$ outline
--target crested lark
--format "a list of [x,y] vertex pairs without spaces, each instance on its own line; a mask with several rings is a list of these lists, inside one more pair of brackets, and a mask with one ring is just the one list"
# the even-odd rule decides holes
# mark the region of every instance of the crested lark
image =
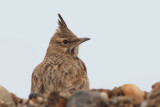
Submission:
[[59,26],[55,33],[51,39],[44,59],[34,70],[32,74],[31,92],[35,92],[40,93],[44,95],[47,95],[53,91],[58,92],[61,96],[68,97],[74,92],[78,90],[88,90],[89,88],[89,82],[87,74],[87,70],[85,65],[83,61],[78,57],[78,53],[79,45],[84,42],[90,39],[88,38],[79,38],[74,34],[70,31],[60,14],[58,14],[59,18],[58,23]]

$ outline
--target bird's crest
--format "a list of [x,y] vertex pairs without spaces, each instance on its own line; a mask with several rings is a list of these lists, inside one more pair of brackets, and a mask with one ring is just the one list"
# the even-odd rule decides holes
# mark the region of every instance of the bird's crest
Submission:
[[60,14],[58,14],[59,20],[58,18],[58,23],[60,27],[67,27],[66,23],[65,22]]
[[[64,20],[60,14],[58,14],[59,19],[58,20],[58,24],[59,26],[56,33],[58,33],[58,35],[57,36],[62,37],[66,37],[71,38],[72,37],[76,37],[70,30],[67,26],[66,22]],[[54,36],[56,37],[56,35]]]

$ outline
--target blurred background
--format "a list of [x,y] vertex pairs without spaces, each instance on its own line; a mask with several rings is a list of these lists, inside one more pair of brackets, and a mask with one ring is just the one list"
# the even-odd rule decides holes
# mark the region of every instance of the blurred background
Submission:
[[1,0],[0,3],[0,84],[15,94],[20,97],[27,98],[30,92],[31,82],[31,75],[33,70],[44,58],[48,45],[50,39],[56,30],[57,26],[58,12],[62,15],[68,26],[78,37],[88,37],[92,39],[86,42],[80,46],[79,57],[86,63],[91,88],[101,88],[110,89],[121,86],[122,84],[129,83],[135,84],[145,91],[150,91],[153,83],[160,81],[159,74],[160,76],[160,4],[159,0],[112,0],[80,0],[78,1],[72,0],[10,0]]

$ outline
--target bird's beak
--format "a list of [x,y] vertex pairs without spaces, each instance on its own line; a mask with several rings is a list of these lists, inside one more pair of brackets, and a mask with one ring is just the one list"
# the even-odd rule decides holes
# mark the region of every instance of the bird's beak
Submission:
[[86,41],[90,40],[90,38],[79,38],[79,42],[78,40],[79,44],[80,44]]

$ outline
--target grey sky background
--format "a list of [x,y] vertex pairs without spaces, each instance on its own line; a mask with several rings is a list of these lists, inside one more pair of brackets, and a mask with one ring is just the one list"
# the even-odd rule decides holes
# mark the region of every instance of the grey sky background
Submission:
[[80,48],[79,57],[86,63],[91,88],[100,88],[111,89],[114,87],[118,87],[126,83],[134,83],[142,89],[149,92],[153,83],[160,81],[159,75],[160,75],[160,0],[78,0],[26,0],[1,0],[0,3],[0,84],[18,96],[21,97],[27,98],[30,92],[31,80],[31,75],[33,70],[43,59],[50,39],[57,27],[58,12],[62,15],[68,26],[78,37],[89,37],[92,39],[81,45]]

